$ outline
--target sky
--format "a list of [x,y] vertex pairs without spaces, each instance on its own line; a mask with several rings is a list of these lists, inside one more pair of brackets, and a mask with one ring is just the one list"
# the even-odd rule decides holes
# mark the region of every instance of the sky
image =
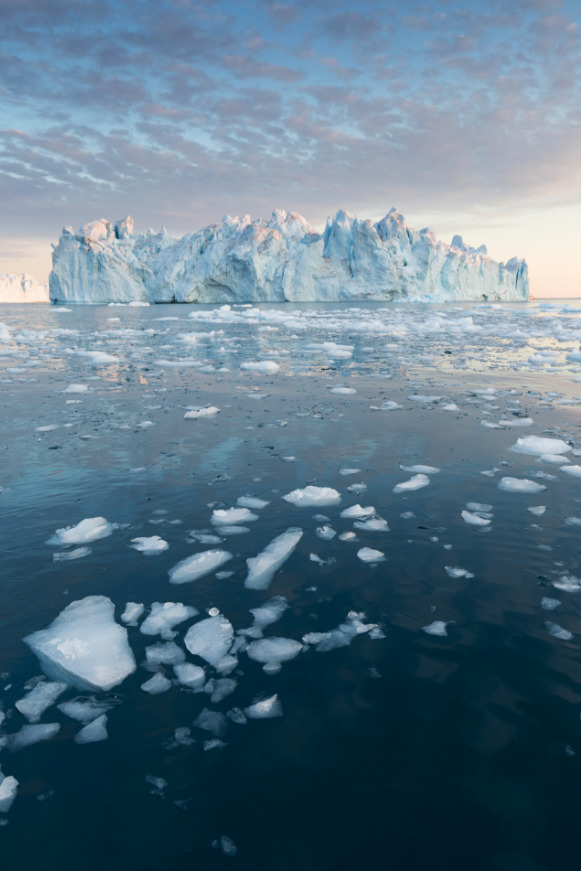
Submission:
[[444,242],[459,232],[470,245],[486,244],[493,259],[526,258],[534,296],[581,296],[581,5],[578,0],[441,0],[437,4],[415,0],[213,0],[0,0],[0,272],[28,272],[45,281],[50,269],[51,243],[57,243],[62,226],[78,227],[94,219],[133,216],[137,230],[165,228],[176,237],[218,221],[226,214],[267,218],[275,207],[300,212],[318,230],[340,208],[377,221],[395,205],[414,228],[431,227]]

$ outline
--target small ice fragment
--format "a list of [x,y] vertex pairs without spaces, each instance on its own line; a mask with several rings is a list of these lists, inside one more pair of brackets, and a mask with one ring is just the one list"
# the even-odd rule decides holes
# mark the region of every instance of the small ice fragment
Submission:
[[375,405],[370,406],[370,410],[394,410],[402,408],[401,404],[391,400],[386,400],[379,406],[373,406]]
[[279,620],[282,615],[289,607],[286,599],[282,596],[275,596],[263,605],[259,607],[249,610],[254,618],[254,625],[262,629],[271,624]]
[[498,489],[508,492],[515,493],[537,493],[547,489],[545,485],[540,484],[529,479],[520,479],[512,477],[502,477],[498,483]]
[[347,531],[342,533],[338,536],[339,540],[344,541],[357,541],[358,539],[355,533],[351,531]]
[[120,619],[127,625],[132,626],[136,626],[145,609],[144,605],[142,603],[128,602]]
[[260,510],[264,508],[270,504],[269,501],[260,499],[256,497],[242,496],[237,498],[237,504],[241,507],[256,510]]
[[543,597],[541,600],[541,606],[544,610],[548,610],[550,611],[554,610],[561,605],[561,601],[557,599],[548,597]]
[[60,731],[60,723],[25,725],[15,734],[9,736],[9,743],[10,749],[14,752],[36,743],[50,739]]
[[230,622],[222,616],[214,616],[202,620],[191,627],[186,634],[184,641],[186,647],[192,654],[197,655],[206,660],[211,665],[215,666],[230,649],[233,639],[233,628]]
[[221,674],[226,675],[230,673],[236,668],[238,664],[238,660],[236,656],[234,656],[229,653],[224,655],[214,666],[217,673]]
[[166,603],[154,602],[151,607],[151,612],[141,625],[140,630],[143,634],[151,636],[161,634],[163,638],[172,630],[174,626],[192,617],[196,616],[199,612],[192,606],[186,606],[181,603],[167,602]]
[[247,719],[243,712],[240,708],[235,707],[228,711],[226,715],[231,721],[239,725],[246,725]]
[[462,510],[461,515],[465,522],[468,524],[476,526],[486,526],[491,523],[490,519],[483,518],[483,517],[475,513],[470,512],[466,510]]
[[544,625],[549,634],[554,637],[559,639],[568,641],[573,638],[573,634],[569,631],[565,629],[558,624],[551,621],[545,621]]
[[81,723],[86,724],[91,722],[109,711],[113,704],[106,702],[99,702],[94,697],[84,698],[79,697],[75,699],[61,703],[57,707],[63,714]]
[[251,512],[246,508],[235,508],[214,510],[211,519],[211,523],[215,526],[234,526],[241,523],[252,522],[258,519],[258,515]]
[[568,592],[579,592],[581,589],[581,579],[578,578],[571,575],[563,575],[558,579],[553,581],[552,585],[557,589]]
[[182,663],[174,666],[174,671],[179,682],[183,686],[193,689],[199,689],[204,685],[205,679],[205,672],[203,668],[190,663]]
[[267,698],[253,702],[253,704],[245,708],[244,712],[249,719],[261,719],[272,718],[282,716],[282,707],[277,694],[275,694]]
[[361,483],[355,483],[347,487],[348,492],[357,493],[361,493],[365,492],[368,488],[365,483],[359,482]]
[[131,547],[145,555],[153,555],[158,554],[168,549],[168,543],[159,536],[155,535],[150,537],[140,537],[131,539]]
[[15,707],[25,716],[29,723],[37,723],[43,714],[67,688],[67,684],[63,682],[50,682],[42,681],[35,686],[26,696],[15,703]]
[[330,389],[330,393],[340,395],[352,395],[357,393],[355,388],[344,387],[338,386]]
[[11,776],[4,776],[0,770],[0,813],[8,813],[16,797],[19,783],[15,777]]
[[225,734],[227,726],[227,721],[225,715],[220,712],[214,711],[204,708],[197,718],[193,721],[193,725],[197,728],[211,733],[220,738]]
[[424,474],[415,474],[412,478],[405,482],[398,484],[393,488],[393,492],[397,494],[404,492],[417,490],[426,486],[429,485],[430,481],[429,477]]
[[147,681],[141,685],[141,689],[145,692],[151,695],[156,695],[165,692],[170,689],[172,685],[171,681],[159,672],[155,674]]
[[74,394],[85,393],[89,390],[88,385],[78,384],[71,384],[63,390],[63,393],[69,393]]
[[280,664],[296,657],[304,647],[301,643],[293,639],[277,637],[270,637],[253,641],[248,647],[247,652],[248,656],[255,661],[262,663],[264,670],[268,673],[275,673],[280,670]]
[[203,742],[203,747],[204,751],[209,751],[215,749],[222,749],[228,745],[220,739],[210,739]]
[[512,451],[534,455],[552,454],[553,455],[566,453],[571,450],[571,445],[561,439],[540,437],[531,435],[519,438],[516,443],[511,447]]
[[[237,681],[230,678],[221,678],[223,679],[214,680],[212,685],[211,700],[212,704],[217,704],[233,692],[237,686]],[[206,692],[209,690],[206,686]]]
[[493,511],[493,506],[489,504],[485,503],[473,502],[466,502],[466,508],[471,511],[476,513],[481,514],[487,515]]
[[569,516],[564,518],[564,522],[566,525],[577,526],[581,526],[581,518],[574,516]]
[[204,407],[199,407],[193,408],[188,411],[184,414],[184,419],[188,420],[193,419],[198,419],[207,417],[211,417],[215,415],[220,412],[220,409],[215,406],[206,406]]
[[242,363],[240,367],[242,370],[262,373],[267,374],[273,374],[279,371],[280,367],[275,361],[263,360],[261,361],[250,361]]
[[175,584],[181,584],[194,581],[214,571],[226,562],[232,558],[232,554],[224,550],[216,549],[202,552],[186,558],[178,563],[169,571],[170,583]]
[[316,528],[316,535],[320,538],[324,540],[332,540],[337,533],[333,528],[325,524],[324,526]]
[[75,544],[83,544],[95,541],[111,535],[113,531],[113,527],[104,517],[97,517],[83,519],[78,525],[57,529],[54,535],[49,539],[47,543],[55,545],[64,546]]
[[447,628],[448,623],[444,621],[438,620],[428,625],[422,627],[422,632],[423,631],[427,634],[437,636],[447,636]]
[[226,835],[222,835],[217,843],[216,841],[215,844],[221,851],[225,855],[234,857],[237,853],[237,847],[232,839]]
[[366,517],[375,514],[375,509],[373,506],[363,507],[357,504],[342,510],[339,516],[344,519],[352,519]]
[[145,776],[145,781],[154,787],[154,789],[150,791],[152,795],[162,796],[164,792],[168,785],[168,782],[164,778],[153,776],[155,775],[147,774]]
[[175,665],[181,663],[185,660],[185,653],[174,641],[160,643],[147,647],[145,651],[147,663],[152,666],[159,665]]
[[358,529],[375,532],[383,531],[385,532],[389,532],[389,527],[387,521],[377,516],[361,521],[355,521],[353,525]]
[[303,489],[297,489],[281,497],[286,501],[298,507],[304,508],[311,507],[320,507],[330,505],[335,505],[340,503],[341,497],[337,490],[327,487],[321,487],[310,485]]
[[349,476],[355,474],[357,474],[362,470],[358,468],[343,468],[339,470],[339,473],[344,476]]
[[441,407],[442,410],[450,412],[458,411],[459,409],[458,405],[457,404],[452,402],[453,403],[447,403]]
[[362,547],[357,553],[358,558],[362,561],[368,563],[374,564],[385,560],[385,556],[383,552],[367,547]]
[[75,743],[79,744],[96,743],[107,739],[108,735],[106,727],[107,723],[107,715],[103,714],[85,726],[75,735],[74,739]]
[[439,468],[427,465],[417,464],[418,465],[405,466],[401,465],[400,468],[404,471],[429,475],[436,474],[440,472]]
[[275,573],[292,554],[303,535],[302,528],[291,527],[271,541],[263,551],[255,557],[247,559],[248,573],[245,583],[245,588],[263,590],[269,586]]
[[83,558],[91,554],[91,548],[87,547],[79,547],[68,551],[56,552],[53,555],[53,561],[56,562],[72,561],[78,559]]
[[541,505],[536,506],[531,506],[526,509],[535,516],[542,516],[545,512],[548,506]]
[[581,465],[570,465],[566,466],[561,466],[560,470],[574,477],[581,477]]
[[445,569],[449,577],[453,579],[457,579],[463,577],[469,578],[473,578],[474,574],[469,572],[465,569],[460,567],[446,566],[445,565]]

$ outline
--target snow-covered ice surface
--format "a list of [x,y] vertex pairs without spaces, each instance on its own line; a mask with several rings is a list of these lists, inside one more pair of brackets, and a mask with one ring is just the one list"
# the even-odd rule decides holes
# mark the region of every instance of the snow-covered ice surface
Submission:
[[[328,305],[99,307],[3,306],[0,341],[2,559],[0,577],[0,849],[5,867],[40,868],[49,845],[61,868],[217,868],[226,861],[245,869],[379,867],[387,861],[405,868],[443,862],[447,868],[541,868],[570,865],[578,837],[566,834],[578,793],[581,587],[578,545],[581,522],[581,309],[568,305]],[[225,837],[236,845],[236,855],[211,846]],[[213,408],[221,412],[188,420],[187,411]],[[279,366],[246,369],[243,364],[271,361]],[[421,819],[425,838],[411,837]]]

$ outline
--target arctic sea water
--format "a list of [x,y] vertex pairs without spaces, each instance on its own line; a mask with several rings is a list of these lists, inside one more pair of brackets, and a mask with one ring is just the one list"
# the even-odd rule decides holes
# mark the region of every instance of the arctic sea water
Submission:
[[0,312],[0,400],[2,408],[0,627],[0,849],[4,867],[132,871],[234,867],[263,871],[344,869],[363,866],[545,870],[566,864],[577,853],[576,814],[580,769],[579,639],[581,491],[581,307],[571,300],[525,305],[70,306],[3,306]]

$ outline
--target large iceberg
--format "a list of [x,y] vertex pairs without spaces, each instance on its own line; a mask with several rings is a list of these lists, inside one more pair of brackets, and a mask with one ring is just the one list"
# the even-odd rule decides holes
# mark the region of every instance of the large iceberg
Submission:
[[376,300],[444,301],[449,300],[490,300],[523,301],[529,298],[527,263],[515,258],[500,264],[489,258],[485,247],[470,248],[456,235],[450,245],[437,240],[430,229],[413,230],[394,208],[378,223],[339,211],[327,224],[323,233],[315,232],[302,216],[276,209],[269,221],[227,216],[221,222],[175,240],[166,231],[135,233],[131,217],[113,224],[103,219],[86,224],[76,234],[71,227],[66,227],[52,253],[53,267],[49,281],[51,301],[59,303],[157,302],[228,303]]
[[49,289],[47,284],[38,282],[35,278],[28,274],[2,274],[0,277],[0,303],[49,303]]

